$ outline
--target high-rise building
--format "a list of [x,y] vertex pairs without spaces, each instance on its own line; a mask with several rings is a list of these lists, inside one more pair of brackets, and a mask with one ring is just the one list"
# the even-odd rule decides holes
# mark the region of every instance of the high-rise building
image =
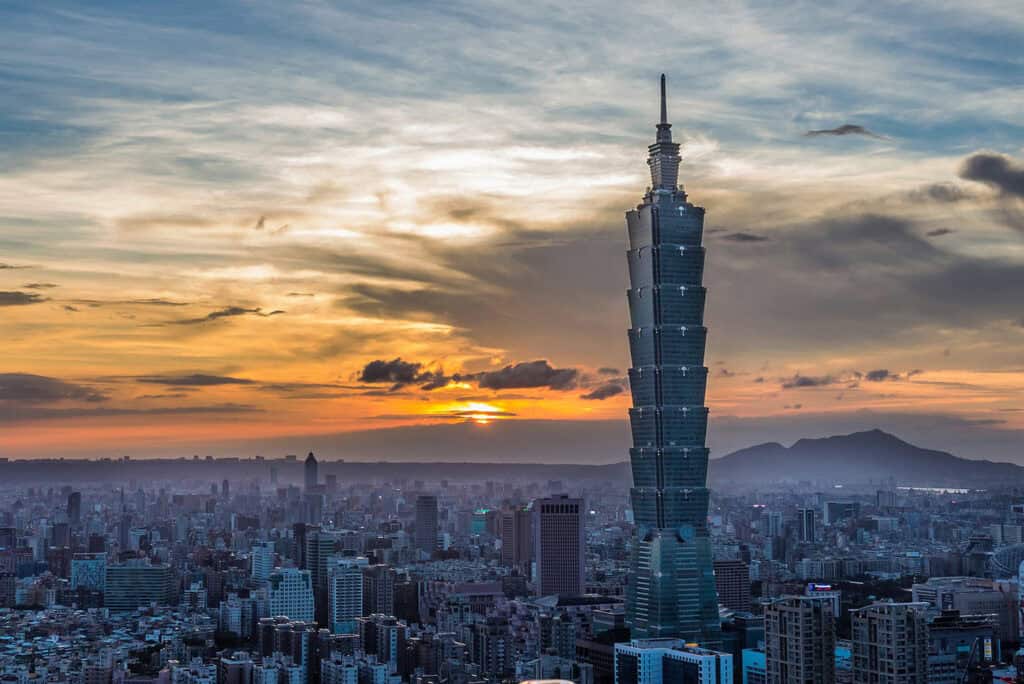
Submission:
[[311,622],[315,619],[313,585],[309,571],[295,568],[276,568],[270,575],[268,579],[268,597],[270,614],[275,617],[283,616],[295,621]]
[[329,563],[328,576],[328,624],[331,631],[337,634],[355,634],[357,629],[356,618],[363,616],[363,568],[369,564],[366,557],[333,557]]
[[812,596],[791,596],[771,602],[765,609],[765,652],[767,679],[773,684],[833,684],[835,680],[835,620],[830,601]]
[[928,603],[877,603],[852,611],[852,669],[854,682],[869,682],[873,684],[924,684],[928,683],[928,630],[926,614]]
[[800,541],[806,543],[814,543],[816,534],[815,525],[815,508],[799,508],[800,536]]
[[396,571],[391,566],[380,564],[362,568],[363,600],[362,615],[382,614],[387,615],[395,615],[395,597]]
[[438,526],[438,506],[437,497],[432,495],[420,495],[416,497],[415,512],[415,548],[426,554],[432,554],[437,548]]
[[719,603],[727,608],[737,611],[749,611],[751,607],[751,590],[750,573],[748,565],[739,560],[720,560],[714,562],[715,582]]
[[81,522],[81,513],[82,497],[81,492],[73,491],[68,495],[67,502],[67,514],[70,524],[77,527]]
[[999,581],[977,577],[931,577],[924,583],[917,583],[912,586],[912,600],[916,602],[925,601],[937,610],[958,610],[963,615],[993,615],[997,616],[998,630],[997,635],[1001,641],[1017,641],[1019,633],[1020,617],[1018,609],[1018,591],[1016,583]]
[[733,655],[688,645],[683,640],[667,639],[645,639],[615,644],[615,684],[659,684],[671,682],[675,684],[733,684]]
[[661,83],[661,119],[648,157],[652,186],[636,209],[627,212],[630,287],[628,297],[631,322],[629,337],[632,366],[629,372],[633,403],[630,415],[633,444],[630,454],[633,477],[631,496],[636,533],[627,598],[627,619],[635,637],[678,637],[713,645],[719,639],[720,626],[707,518],[708,508],[707,469],[709,452],[705,445],[708,409],[703,405],[708,371],[704,363],[706,331],[703,322],[705,291],[702,282],[704,251],[702,244],[704,209],[690,203],[678,182],[679,145],[673,142],[667,117],[664,74]]
[[258,580],[266,580],[274,568],[275,554],[275,550],[274,543],[269,541],[255,543],[252,548],[250,558],[250,574],[253,579]]
[[318,483],[318,463],[313,452],[309,452],[304,464],[304,480],[305,490],[308,492],[314,489]]
[[164,606],[176,603],[174,592],[175,580],[172,569],[169,565],[151,564],[139,559],[106,568],[106,588],[104,598],[104,606],[113,612],[121,612],[130,611],[153,604]]
[[580,499],[562,495],[555,497],[535,500],[532,505],[533,520],[532,524],[534,537],[533,550],[536,566],[534,579],[537,591],[542,595],[578,595],[583,594],[585,553],[584,501]]
[[104,592],[106,587],[107,557],[105,553],[80,553],[74,555],[71,561],[70,585],[72,590],[83,589]]
[[306,529],[304,559],[311,578],[314,593],[316,608],[316,620],[322,625],[326,625],[328,620],[328,585],[327,581],[329,559],[337,553],[337,534],[314,526]]
[[532,514],[528,508],[517,506],[516,507],[502,511],[500,527],[501,547],[501,559],[503,565],[523,569],[528,569],[532,558]]

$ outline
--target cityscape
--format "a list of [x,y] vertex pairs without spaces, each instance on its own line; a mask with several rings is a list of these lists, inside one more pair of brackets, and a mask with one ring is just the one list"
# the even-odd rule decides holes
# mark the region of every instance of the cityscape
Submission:
[[[0,83],[13,95],[10,116],[0,114],[0,684],[1024,684],[1024,436],[1019,294],[1023,285],[1024,167],[1019,124],[1020,8],[992,5],[970,20],[954,8],[873,7],[860,25],[910,27],[932,8],[943,23],[900,46],[915,56],[919,79],[941,63],[984,74],[999,103],[965,98],[955,123],[921,116],[931,148],[904,131],[884,107],[851,104],[838,122],[824,94],[795,115],[765,93],[789,87],[761,67],[741,91],[703,107],[694,65],[655,44],[673,41],[660,5],[644,64],[611,62],[629,86],[629,103],[590,90],[615,78],[596,75],[567,100],[529,93],[522,72],[480,76],[466,56],[539,49],[532,17],[522,43],[465,38],[469,25],[495,38],[489,23],[514,8],[457,3],[445,8],[354,7],[345,2],[295,3],[313,50],[329,45],[354,81],[334,91],[326,72],[304,82],[280,52],[256,75],[231,64],[250,38],[290,42],[280,6],[208,3],[193,8],[16,4],[0,11],[24,54],[0,47]],[[824,66],[845,45],[813,38],[830,19],[858,24],[849,14],[802,7],[822,23],[741,2],[710,18],[712,33],[785,64],[754,27],[797,27]],[[369,78],[410,67],[378,46],[378,31],[410,37],[430,18],[429,40],[465,46],[451,102],[436,97],[436,61],[416,64],[425,81]],[[312,107],[313,98],[228,116],[253,83],[392,99],[364,121],[358,104]],[[275,181],[299,188],[291,205],[269,188],[265,169],[225,160],[254,139],[283,166]],[[507,133],[495,93],[537,109],[526,141],[492,136]],[[759,106],[803,130],[790,142],[752,122]],[[700,117],[715,115],[758,131],[702,138]],[[937,37],[962,26],[973,56],[952,58]],[[576,14],[532,8],[569,37]],[[115,106],[132,136],[100,132]],[[365,164],[342,188],[318,175]],[[576,225],[615,216],[615,236]],[[337,43],[336,31],[359,21],[362,34]],[[88,83],[72,66],[78,56],[97,74]],[[567,74],[551,52],[539,72]],[[927,95],[882,88],[893,102]],[[430,184],[452,183],[443,199],[430,199]],[[374,144],[339,143],[344,129]],[[749,143],[748,158],[721,149]]]

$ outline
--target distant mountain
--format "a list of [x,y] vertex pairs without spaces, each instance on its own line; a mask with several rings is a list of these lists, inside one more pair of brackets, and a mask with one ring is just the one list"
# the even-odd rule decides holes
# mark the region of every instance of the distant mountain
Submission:
[[788,448],[778,443],[766,443],[745,448],[711,461],[708,475],[713,485],[730,482],[807,481],[831,481],[843,483],[861,483],[892,478],[901,486],[973,486],[996,482],[1024,481],[1024,467],[1009,463],[964,459],[945,452],[917,447],[881,430],[875,430],[817,439],[801,439]]

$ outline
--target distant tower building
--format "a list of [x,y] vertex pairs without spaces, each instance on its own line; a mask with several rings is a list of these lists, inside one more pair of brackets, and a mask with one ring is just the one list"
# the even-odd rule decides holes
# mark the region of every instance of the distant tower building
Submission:
[[306,532],[304,558],[306,565],[311,577],[316,607],[316,620],[322,625],[326,625],[328,620],[328,586],[327,581],[329,560],[337,551],[337,535],[316,527],[310,527]]
[[270,616],[285,616],[291,620],[307,622],[313,622],[315,617],[313,584],[308,570],[301,570],[294,568],[277,568],[270,575],[268,579],[268,593]]
[[228,479],[223,479],[221,487],[221,494],[223,498],[227,499],[230,495],[230,487]]
[[806,543],[813,543],[816,537],[815,524],[815,508],[799,508],[800,528],[800,541]]
[[722,560],[713,562],[715,580],[719,603],[727,608],[736,611],[750,612],[751,608],[751,587],[749,567],[740,560]]
[[431,554],[437,549],[438,533],[438,504],[436,496],[430,495],[419,495],[416,500],[415,517],[415,548],[427,554]]
[[765,649],[767,680],[773,684],[835,684],[835,621],[830,601],[810,596],[790,596],[773,602],[765,608]]
[[704,209],[689,202],[678,182],[679,145],[673,142],[666,107],[664,75],[661,82],[661,117],[655,143],[648,147],[651,186],[640,205],[627,212],[630,328],[628,332],[632,365],[629,374],[633,405],[629,412],[633,445],[630,454],[633,482],[631,498],[636,530],[627,595],[627,619],[634,637],[678,637],[707,644],[717,644],[721,634],[707,517],[709,496],[707,485],[708,450],[705,444],[708,411],[704,403],[708,371],[704,363],[706,329],[703,322],[705,291],[702,282],[704,251],[702,244]]
[[78,526],[81,522],[81,510],[82,496],[80,492],[74,491],[68,495],[67,502],[67,513],[69,522],[73,526]]
[[929,642],[926,612],[928,603],[878,603],[852,611],[853,678],[854,682],[870,682],[876,684],[924,684],[928,683]]
[[570,498],[565,494],[557,497],[535,500],[532,505],[534,542],[533,550],[536,563],[535,582],[538,592],[542,595],[579,595],[583,593],[585,556],[584,551],[584,503],[582,499]]
[[338,634],[353,634],[357,632],[357,624],[356,619],[363,616],[363,568],[369,564],[365,557],[333,557],[328,572],[328,622],[331,632]]
[[502,512],[500,524],[501,550],[502,565],[528,570],[531,562],[532,554],[532,512],[527,508],[518,506]]
[[318,463],[313,453],[314,452],[309,452],[304,464],[305,487],[306,491],[310,491],[318,485]]
[[363,583],[363,615],[381,614],[386,615],[395,615],[395,589],[397,573],[391,566],[381,564],[368,566],[362,569]]

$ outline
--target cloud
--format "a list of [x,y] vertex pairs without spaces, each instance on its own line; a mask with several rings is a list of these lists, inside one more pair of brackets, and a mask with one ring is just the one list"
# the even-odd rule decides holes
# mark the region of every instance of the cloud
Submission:
[[744,232],[735,232],[723,236],[719,239],[732,242],[743,243],[749,243],[764,242],[770,240],[767,237],[755,234]]
[[0,373],[0,402],[7,402],[31,404],[42,403],[49,403],[67,400],[82,401],[93,403],[105,401],[109,398],[102,392],[94,388],[50,377],[24,373]]
[[230,385],[247,385],[256,384],[253,380],[228,376],[197,373],[184,375],[152,375],[135,377],[136,382],[174,386],[192,386],[196,387]]
[[984,183],[996,189],[1004,195],[1019,197],[1024,197],[1024,168],[1014,160],[1006,155],[988,152],[978,152],[965,159],[960,169],[960,177],[965,179]]
[[885,139],[885,137],[877,134],[860,125],[846,124],[830,129],[810,130],[803,134],[806,137],[829,136],[838,136],[857,135],[870,137],[878,139]]
[[917,201],[933,201],[938,202],[951,203],[973,198],[973,195],[967,190],[961,186],[950,183],[933,183],[917,189],[910,193],[910,199]]
[[358,381],[366,383],[391,383],[395,389],[405,385],[426,379],[425,374],[421,372],[422,364],[418,362],[407,362],[397,357],[391,360],[375,360],[366,364],[358,376]]
[[864,380],[875,382],[887,380],[898,379],[898,375],[891,374],[889,370],[885,369],[877,369],[875,370],[867,371],[864,375]]
[[806,376],[797,374],[790,378],[782,381],[782,387],[785,389],[798,388],[821,387],[834,384],[840,381],[832,376]]
[[80,310],[74,306],[70,305],[64,305],[63,308],[65,311],[72,312],[77,312]]
[[599,386],[587,393],[580,396],[581,399],[588,400],[604,400],[622,393],[625,391],[621,384],[614,382],[609,382]]
[[929,237],[939,237],[954,233],[955,231],[951,229],[945,228],[940,228],[938,229],[931,230],[925,233]]
[[18,270],[31,268],[30,266],[24,265],[17,265],[6,263],[0,262],[0,270]]
[[553,368],[546,359],[509,365],[499,370],[482,372],[469,376],[476,381],[481,388],[498,390],[524,388],[546,387],[557,390],[569,390],[576,387],[578,379],[578,371],[573,368]]
[[0,307],[5,306],[20,306],[40,303],[48,301],[48,298],[42,296],[36,293],[30,293],[18,291],[0,291]]
[[34,282],[32,283],[23,284],[22,287],[26,289],[49,289],[58,287],[58,285],[51,283],[38,283]]
[[221,319],[251,314],[263,317],[268,317],[286,313],[281,310],[275,310],[265,313],[259,308],[247,308],[235,306],[230,306],[217,310],[213,311],[202,317],[172,321],[172,323],[182,325],[191,325],[204,323]]
[[602,375],[620,375],[620,371],[618,368],[610,367],[602,367],[598,368],[597,372]]
[[198,414],[230,414],[262,412],[261,408],[246,404],[226,403],[222,404],[184,407],[161,407],[142,409],[103,407],[104,408],[57,408],[0,406],[0,422],[9,423],[36,420],[59,419],[94,418],[125,416],[189,415]]

